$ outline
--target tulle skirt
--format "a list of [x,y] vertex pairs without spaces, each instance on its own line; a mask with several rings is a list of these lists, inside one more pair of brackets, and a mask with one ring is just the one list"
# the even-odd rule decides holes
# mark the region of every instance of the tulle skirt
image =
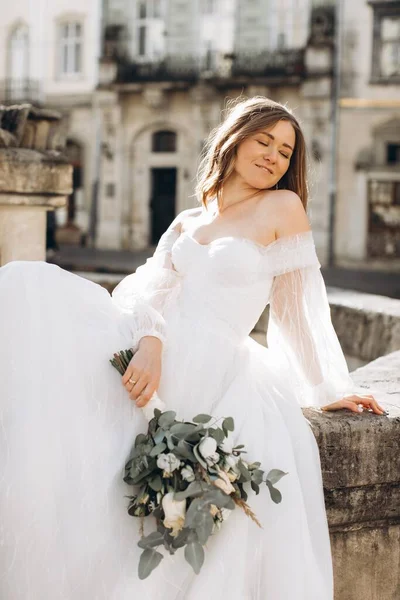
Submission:
[[[263,528],[259,527],[237,507],[207,545],[205,562],[199,575],[195,575],[181,552],[166,557],[148,579],[141,581],[137,577],[139,522],[126,513],[130,489],[122,480],[123,469],[136,433],[147,430],[143,414],[129,399],[118,374],[108,361],[115,351],[129,347],[133,339],[128,316],[119,311],[104,288],[52,265],[40,262],[14,262],[0,269],[0,457],[0,600],[133,600],[192,600],[229,598],[233,600],[332,600],[332,567],[318,450],[312,431],[302,414],[290,377],[267,350],[249,338],[239,343],[215,322],[208,328],[196,324],[196,318],[171,308],[168,317],[168,343],[164,346],[160,398],[183,419],[190,419],[200,412],[235,418],[235,440],[246,445],[249,460],[259,460],[265,472],[275,467],[289,473],[277,484],[283,496],[282,502],[274,505],[265,486],[257,496],[250,491],[249,502]],[[151,522],[145,521],[145,531],[151,531]]]

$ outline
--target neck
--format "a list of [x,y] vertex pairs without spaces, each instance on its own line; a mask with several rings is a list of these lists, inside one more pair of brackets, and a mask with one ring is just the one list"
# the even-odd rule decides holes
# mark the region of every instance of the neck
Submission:
[[222,212],[231,206],[249,200],[257,198],[260,193],[266,190],[259,190],[248,186],[241,177],[240,177],[234,172],[229,179],[224,183],[221,194],[221,198],[219,204],[219,212]]

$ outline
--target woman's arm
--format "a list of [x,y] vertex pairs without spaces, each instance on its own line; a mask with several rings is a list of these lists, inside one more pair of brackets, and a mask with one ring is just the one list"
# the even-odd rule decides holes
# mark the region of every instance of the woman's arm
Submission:
[[150,399],[158,388],[161,375],[161,366],[162,346],[166,341],[166,323],[164,317],[167,307],[175,302],[180,290],[181,277],[174,268],[171,256],[172,247],[180,235],[182,224],[185,219],[198,213],[200,209],[190,209],[182,212],[177,216],[162,236],[152,257],[150,258],[132,274],[123,279],[115,289],[112,295],[113,301],[120,310],[129,314],[129,325],[132,331],[132,345],[135,353],[122,380],[131,398],[136,401],[138,407],[143,407]]
[[372,396],[356,393],[356,387],[350,376],[345,358],[331,320],[330,309],[325,286],[307,217],[299,198],[294,194],[290,193],[283,208],[278,237],[282,237],[276,248],[276,271],[270,297],[270,319],[268,327],[267,342],[268,346],[284,357],[297,373],[302,390],[302,406],[315,405],[327,410],[346,408],[358,412],[358,404],[372,408],[378,415],[384,412]]

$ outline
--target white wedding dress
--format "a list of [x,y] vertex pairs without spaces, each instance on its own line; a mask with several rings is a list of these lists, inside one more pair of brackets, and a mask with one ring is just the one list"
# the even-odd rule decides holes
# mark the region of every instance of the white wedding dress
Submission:
[[[45,262],[13,262],[0,269],[0,459],[0,600],[222,600],[332,600],[332,567],[318,450],[311,428],[302,415],[301,406],[325,404],[355,389],[330,319],[329,306],[311,231],[281,238],[266,247],[242,238],[226,236],[204,246],[172,225],[162,237],[154,256],[116,288],[113,298],[100,286]],[[220,531],[209,539],[202,573],[195,575],[180,550],[173,558],[167,554],[157,569],[144,582],[137,578],[139,521],[127,515],[127,496],[132,490],[122,482],[123,469],[136,433],[146,430],[144,414],[131,403],[116,370],[108,362],[114,352],[135,345],[144,334],[163,338],[163,363],[159,397],[184,420],[200,413],[235,417],[235,438],[247,446],[249,460],[260,460],[265,471],[276,467],[288,473],[278,484],[284,498],[280,504],[274,504],[265,485],[258,496],[249,493],[249,502],[262,525],[262,530],[238,508],[233,512]],[[268,302],[271,307],[266,349],[248,336]]]

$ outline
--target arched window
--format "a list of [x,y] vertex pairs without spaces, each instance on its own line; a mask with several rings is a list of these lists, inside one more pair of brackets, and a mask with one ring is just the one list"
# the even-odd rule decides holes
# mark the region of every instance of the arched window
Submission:
[[152,152],[176,152],[176,133],[172,131],[162,130],[154,133],[152,137]]
[[9,59],[8,63],[9,95],[11,100],[18,100],[23,98],[27,87],[29,75],[29,44],[28,27],[24,25],[19,25],[13,31],[9,39]]

